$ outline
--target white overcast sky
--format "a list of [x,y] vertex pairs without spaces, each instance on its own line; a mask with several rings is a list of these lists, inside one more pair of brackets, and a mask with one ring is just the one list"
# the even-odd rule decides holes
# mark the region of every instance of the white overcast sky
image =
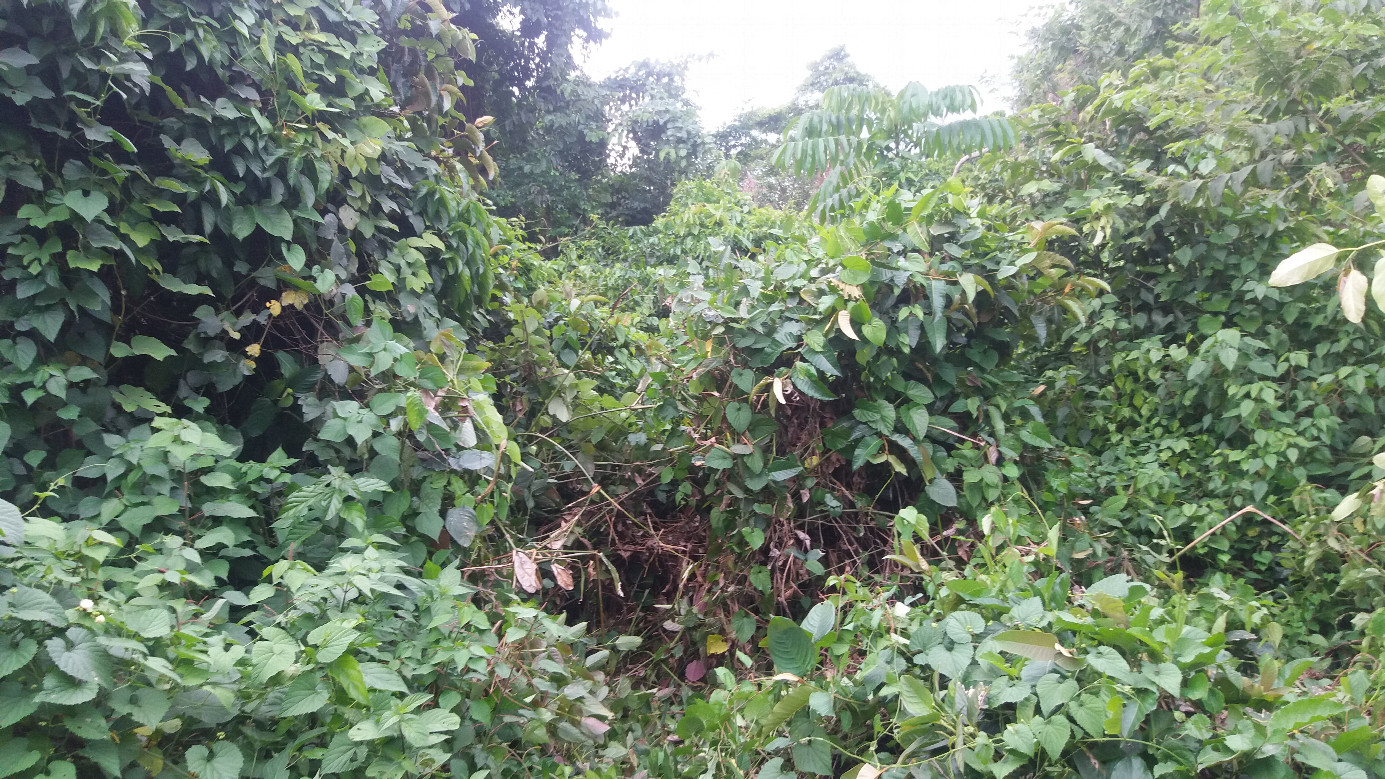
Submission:
[[688,87],[701,108],[704,126],[717,128],[748,107],[783,105],[806,75],[808,65],[836,45],[845,45],[856,65],[894,90],[916,80],[929,87],[961,83],[980,87],[988,109],[1007,108],[1010,60],[1023,50],[1024,32],[1048,16],[1055,0],[607,0],[616,15],[605,23],[610,37],[590,53],[585,67],[592,76],[601,78],[636,60],[696,58],[689,70]]

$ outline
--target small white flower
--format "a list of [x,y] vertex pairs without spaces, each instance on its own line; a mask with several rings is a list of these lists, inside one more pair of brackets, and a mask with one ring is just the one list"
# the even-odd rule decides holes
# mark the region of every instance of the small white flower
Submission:
[[105,617],[101,614],[97,614],[94,619],[95,622],[100,623],[105,623]]
[[82,610],[87,611],[91,611],[94,607],[94,602],[90,599],[83,599],[79,602],[78,607]]

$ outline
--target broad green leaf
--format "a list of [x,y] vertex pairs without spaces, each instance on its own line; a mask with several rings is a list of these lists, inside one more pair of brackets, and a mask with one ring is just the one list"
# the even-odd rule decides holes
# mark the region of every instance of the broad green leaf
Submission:
[[464,548],[470,547],[480,529],[478,518],[475,509],[465,506],[458,506],[448,511],[444,521],[444,526],[447,530],[453,542]]
[[1181,693],[1182,672],[1174,663],[1165,662],[1157,664],[1145,662],[1142,669],[1142,674],[1159,687],[1176,697]]
[[199,744],[188,748],[185,756],[189,772],[193,773],[200,779],[238,779],[244,762],[244,757],[235,745],[226,741],[218,741],[212,745],[210,750],[205,746]]
[[719,446],[715,446],[706,453],[704,461],[707,467],[720,470],[724,470],[730,468],[734,464],[734,460],[730,452],[724,448]]
[[[25,537],[24,521],[21,512],[13,504],[0,499],[0,557],[11,556],[14,552],[14,548],[23,544]],[[4,440],[0,440],[0,449],[9,437],[10,431],[8,424],[0,423],[0,432]]]
[[949,648],[939,645],[935,646],[926,653],[925,658],[928,665],[943,674],[953,679],[960,679],[966,672],[974,657],[975,646],[970,643],[958,643]]
[[340,685],[350,698],[361,704],[369,704],[369,693],[358,661],[351,654],[342,654],[330,663],[327,668],[329,675]]
[[443,741],[461,726],[461,718],[452,712],[434,708],[406,715],[400,724],[401,734],[407,743],[415,747],[426,747]]
[[1338,716],[1346,711],[1346,706],[1327,697],[1315,697],[1300,700],[1289,703],[1274,711],[1270,716],[1269,725],[1271,729],[1282,731],[1292,731],[1322,720]]
[[803,629],[809,632],[814,642],[824,637],[836,627],[837,612],[833,604],[826,600],[815,605],[809,612],[802,624]]
[[897,417],[896,411],[891,404],[883,400],[862,399],[857,401],[852,413],[854,417],[882,434],[888,434],[893,431]]
[[37,654],[38,646],[36,641],[30,638],[22,638],[17,643],[13,643],[13,637],[8,637],[0,642],[0,680],[27,664]]
[[1056,636],[1047,632],[1011,630],[998,633],[990,638],[1001,650],[1039,661],[1050,662],[1060,655],[1060,643]]
[[792,689],[774,705],[765,718],[759,724],[760,732],[766,736],[771,734],[790,719],[796,712],[809,702],[814,689],[810,684],[800,684]]
[[800,677],[805,676],[817,663],[818,653],[811,635],[797,624],[787,618],[775,616],[771,619],[768,626],[768,646],[772,661],[778,671],[793,674]]
[[794,386],[802,393],[816,400],[833,400],[837,397],[817,375],[817,369],[810,363],[801,361],[794,364],[791,373]]
[[1039,743],[1052,760],[1059,761],[1066,746],[1072,737],[1072,727],[1068,720],[1060,714],[1049,718],[1040,725],[1035,725],[1033,729]]
[[45,622],[55,627],[64,627],[67,623],[65,610],[53,597],[42,591],[20,584],[8,595],[10,615],[20,620],[28,621]]
[[946,477],[939,476],[928,485],[925,491],[929,498],[939,505],[946,507],[955,507],[958,501],[956,490]]
[[1056,674],[1048,674],[1041,678],[1035,686],[1041,707],[1046,716],[1052,713],[1055,709],[1068,703],[1075,697],[1078,691],[1078,684],[1072,679],[1063,679]]
[[1350,268],[1340,279],[1338,289],[1339,297],[1344,314],[1348,321],[1358,324],[1363,320],[1366,309],[1366,299],[1368,288],[1368,280],[1362,272],[1354,268]]
[[320,678],[311,673],[303,673],[293,680],[284,690],[279,711],[279,716],[296,716],[313,713],[321,709],[329,701],[329,692]]
[[274,204],[254,208],[255,220],[258,225],[271,235],[286,240],[291,240],[293,233],[293,219],[286,209],[282,205]]
[[748,428],[753,417],[753,413],[750,406],[745,403],[737,401],[727,404],[725,413],[728,422],[735,431],[739,433],[744,433]]
[[877,346],[883,346],[887,334],[887,327],[883,320],[878,318],[874,318],[862,325],[861,333],[867,341]]
[[823,776],[832,776],[831,748],[825,740],[816,738],[808,741],[796,743],[791,750],[795,769],[801,772]]
[[6,735],[0,737],[5,740],[0,745],[0,777],[12,776],[28,769],[36,763],[42,755],[41,751],[29,749],[29,744],[27,738]]
[[109,199],[107,195],[99,191],[95,192],[69,191],[63,196],[63,203],[80,215],[88,222],[92,221],[109,206]]
[[1279,263],[1271,275],[1269,281],[1270,286],[1279,287],[1293,286],[1315,278],[1331,268],[1339,251],[1336,247],[1325,243],[1316,243],[1298,251]]
[[937,711],[934,695],[930,687],[922,681],[910,675],[902,674],[899,679],[900,703],[911,717],[923,716],[933,714]]

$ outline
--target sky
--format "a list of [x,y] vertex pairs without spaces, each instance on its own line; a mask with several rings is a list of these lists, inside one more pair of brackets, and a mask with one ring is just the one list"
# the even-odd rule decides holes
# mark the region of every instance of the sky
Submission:
[[985,110],[1006,108],[1009,94],[1008,75],[1012,58],[1023,51],[1024,32],[1047,17],[1052,0],[655,0],[607,0],[616,15],[605,23],[610,37],[587,55],[586,70],[599,79],[636,60],[694,58],[687,77],[690,92],[701,108],[704,127],[716,129],[747,108],[774,106],[787,102],[813,62],[830,49],[844,43],[856,66],[894,90],[916,80],[931,88],[951,84],[973,84],[982,90]]

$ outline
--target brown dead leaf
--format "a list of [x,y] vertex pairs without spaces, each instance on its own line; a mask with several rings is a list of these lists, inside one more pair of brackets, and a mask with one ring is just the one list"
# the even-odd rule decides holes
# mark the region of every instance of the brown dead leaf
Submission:
[[550,567],[555,581],[559,587],[566,591],[570,591],[574,589],[574,579],[572,574],[563,565],[556,563],[552,563]]
[[538,567],[534,560],[525,552],[516,549],[512,553],[512,560],[514,573],[519,586],[527,592],[532,593],[538,592],[540,588],[540,582],[538,576]]

